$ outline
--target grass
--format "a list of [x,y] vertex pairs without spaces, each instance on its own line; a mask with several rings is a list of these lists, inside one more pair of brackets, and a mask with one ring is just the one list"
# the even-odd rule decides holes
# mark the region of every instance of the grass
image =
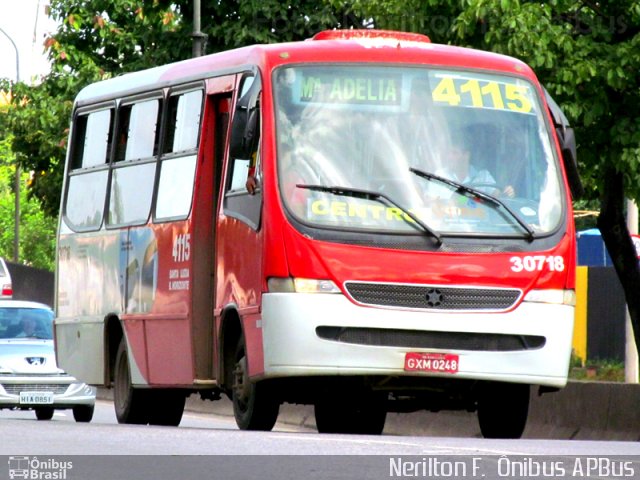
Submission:
[[625,382],[625,371],[623,362],[611,360],[598,360],[600,359],[588,360],[584,365],[580,358],[572,354],[570,365],[569,378],[577,380],[597,381],[618,382]]

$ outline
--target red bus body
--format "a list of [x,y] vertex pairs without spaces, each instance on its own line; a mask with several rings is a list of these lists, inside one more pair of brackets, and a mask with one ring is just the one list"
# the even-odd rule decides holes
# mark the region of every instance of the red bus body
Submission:
[[[314,403],[320,431],[339,431],[339,411],[362,414],[369,426],[379,420],[348,401],[382,404],[381,410],[460,408],[491,412],[485,405],[500,396],[525,395],[507,388],[534,385],[558,389],[566,383],[573,325],[575,238],[568,184],[562,167],[560,148],[540,85],[531,69],[513,58],[477,51],[428,43],[424,37],[385,32],[370,38],[328,33],[306,42],[248,47],[125,75],[86,87],[76,98],[59,231],[56,303],[56,347],[60,368],[90,384],[116,387],[120,422],[149,423],[178,423],[185,395],[195,391],[211,399],[224,392],[234,399],[240,428],[268,429],[280,402]],[[280,180],[277,105],[283,97],[275,82],[288,67],[296,80],[312,76],[306,66],[329,66],[345,78],[361,67],[398,67],[389,81],[407,82],[417,69],[434,69],[438,81],[455,82],[457,72],[471,72],[471,80],[484,88],[483,107],[469,106],[472,115],[484,116],[490,89],[499,84],[505,104],[521,107],[521,83],[531,90],[542,138],[550,138],[544,150],[559,179],[551,227],[530,237],[511,219],[506,236],[455,230],[443,233],[440,247],[430,235],[413,231],[408,215],[392,206],[376,207],[370,197],[305,191],[316,199],[308,204],[320,222],[338,222],[325,230],[288,207]],[[197,139],[190,154],[156,148],[146,161],[134,156],[117,162],[117,145],[109,140],[105,162],[74,163],[94,124],[90,114],[104,112],[111,140],[121,129],[132,137],[133,127],[120,127],[125,116],[133,126],[136,113],[126,105],[158,101],[156,146],[167,136],[172,100],[188,90],[202,100]],[[260,79],[259,191],[254,196],[232,183],[230,139],[243,81],[249,76]],[[348,228],[345,239],[336,224],[359,215],[374,223],[378,215],[402,225],[401,240],[412,234],[410,246],[378,241],[375,232]],[[191,200],[182,215],[171,215],[183,199],[167,186],[183,172],[178,161],[190,166],[192,183]],[[378,101],[385,86],[373,80],[354,81],[365,103]],[[156,401],[154,391],[177,415],[144,417],[140,410]],[[86,220],[78,199],[103,188],[95,199],[97,220]],[[146,219],[126,212],[127,201],[137,209],[146,190],[151,193]],[[448,84],[442,83],[441,97],[453,107],[463,93],[446,90]],[[518,432],[491,431],[495,418],[482,429],[486,436],[518,436]],[[487,200],[458,192],[470,210]],[[494,293],[513,295],[505,304],[491,303]],[[135,181],[135,167],[154,180]],[[351,425],[346,431],[363,432],[380,430]],[[424,304],[403,303],[406,296],[421,299]],[[542,205],[548,186],[536,197]],[[355,106],[354,116],[369,110]],[[159,209],[166,209],[168,217],[159,218]],[[452,296],[459,302],[444,308]]]

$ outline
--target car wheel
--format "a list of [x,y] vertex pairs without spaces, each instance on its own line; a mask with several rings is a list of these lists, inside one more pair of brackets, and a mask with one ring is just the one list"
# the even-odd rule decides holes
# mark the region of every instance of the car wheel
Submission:
[[93,417],[94,411],[94,405],[79,405],[74,407],[73,408],[73,416],[76,422],[87,423],[91,421]]
[[39,420],[47,420],[45,421],[51,420],[54,414],[54,409],[49,407],[42,407],[40,408],[36,408],[35,410],[36,418]]
[[146,396],[146,392],[139,389],[135,389],[132,385],[131,380],[126,341],[123,337],[120,343],[116,356],[114,374],[114,407],[118,423],[125,424],[147,424],[149,421],[149,407]]

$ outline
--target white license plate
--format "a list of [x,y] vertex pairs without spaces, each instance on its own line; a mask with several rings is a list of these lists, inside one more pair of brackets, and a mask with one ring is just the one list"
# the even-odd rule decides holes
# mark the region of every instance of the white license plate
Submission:
[[53,392],[20,392],[20,404],[53,404]]

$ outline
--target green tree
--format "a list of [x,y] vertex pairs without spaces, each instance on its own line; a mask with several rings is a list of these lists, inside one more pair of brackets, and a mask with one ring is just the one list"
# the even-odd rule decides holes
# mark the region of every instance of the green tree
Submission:
[[[21,183],[24,187],[20,193],[21,206],[20,237],[20,257],[26,263],[35,267],[52,270],[55,256],[55,236],[57,223],[54,217],[46,215],[38,199],[34,197],[28,198],[26,187],[30,175],[25,173],[21,177]],[[14,223],[15,203],[14,188],[15,158],[11,150],[11,137],[0,140],[0,256],[9,259],[13,259],[14,237]]]
[[[125,73],[189,58],[192,50],[193,0],[168,1],[118,0],[51,0],[50,14],[59,24],[59,29],[45,42],[53,72],[36,85],[12,85],[6,82],[0,88],[14,93],[8,115],[0,115],[0,135],[13,134],[12,148],[24,170],[37,172],[29,193],[38,197],[48,215],[58,215],[66,142],[73,99],[82,87],[92,82]],[[275,0],[242,0],[227,2],[203,2],[201,28],[208,37],[206,52],[210,53],[251,44],[305,39],[320,30],[337,26],[348,27],[362,22],[350,15],[348,8],[331,5],[327,2],[306,0],[289,5]]]

